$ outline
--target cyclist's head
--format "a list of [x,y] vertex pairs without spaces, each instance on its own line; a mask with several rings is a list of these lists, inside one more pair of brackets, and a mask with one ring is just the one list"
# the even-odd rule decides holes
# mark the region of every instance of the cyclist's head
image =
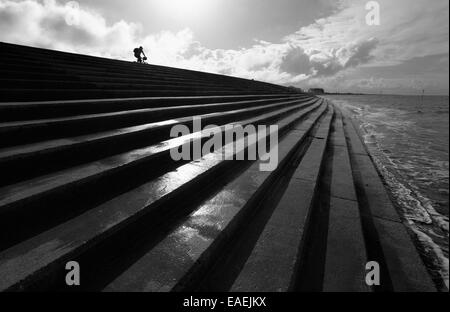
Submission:
[[143,47],[141,46],[138,48],[141,50],[143,50]]

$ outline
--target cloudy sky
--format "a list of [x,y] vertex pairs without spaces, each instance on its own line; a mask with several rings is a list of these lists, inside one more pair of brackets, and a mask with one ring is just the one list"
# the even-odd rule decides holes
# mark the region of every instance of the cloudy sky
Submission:
[[424,88],[428,94],[449,94],[449,0],[379,0],[380,12],[380,25],[366,25],[366,15],[370,12],[365,8],[368,1],[362,0],[109,0],[80,0],[76,2],[63,0],[0,0],[0,41],[29,45],[87,54],[133,60],[132,49],[140,45],[145,47],[151,63],[215,72],[300,87],[323,87],[330,91],[420,94]]

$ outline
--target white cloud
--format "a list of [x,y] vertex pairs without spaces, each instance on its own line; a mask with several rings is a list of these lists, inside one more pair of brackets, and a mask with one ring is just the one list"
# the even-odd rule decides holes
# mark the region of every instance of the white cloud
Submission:
[[[0,39],[4,41],[63,50],[74,52],[116,57],[124,55],[125,48],[134,46],[141,30],[138,25],[121,21],[108,26],[103,17],[97,13],[81,8],[76,10],[52,0],[44,1],[27,0],[18,2],[7,0],[0,0]],[[71,17],[75,14],[78,23],[70,23]]]
[[395,0],[378,0],[381,8],[381,26],[367,26],[365,20],[366,14],[365,5],[366,1],[360,0],[341,0],[338,11],[329,17],[318,20],[313,24],[302,28],[294,34],[286,36],[285,40],[295,42],[300,45],[306,50],[311,49],[329,50],[338,48],[344,43],[365,40],[369,38],[376,38],[381,42],[376,52],[376,64],[394,64],[411,58],[433,54],[448,53],[448,38],[449,34],[448,23],[448,0]]
[[[364,86],[380,87],[380,77],[366,77],[362,80],[351,78],[352,69],[364,66],[374,66],[398,64],[410,58],[448,52],[448,2],[444,0],[413,0],[379,1],[382,9],[380,26],[370,27],[365,24],[365,0],[342,0],[338,2],[335,13],[328,17],[322,18],[275,43],[259,40],[247,49],[210,49],[195,40],[194,32],[186,28],[177,32],[164,31],[154,34],[145,34],[141,25],[121,20],[112,24],[107,22],[100,14],[85,7],[71,7],[55,0],[42,1],[34,0],[0,0],[0,40],[4,41],[81,53],[132,60],[132,49],[140,45],[144,46],[152,63],[227,74],[284,84],[309,85],[332,83],[341,84],[342,88],[360,87],[362,81],[368,81]],[[341,78],[344,74],[346,78],[345,84]]]

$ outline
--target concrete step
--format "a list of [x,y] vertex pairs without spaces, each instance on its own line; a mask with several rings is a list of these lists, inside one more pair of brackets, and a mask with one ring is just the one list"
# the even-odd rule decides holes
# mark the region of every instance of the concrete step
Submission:
[[[240,292],[284,292],[294,290],[297,277],[297,270],[300,264],[302,254],[305,248],[306,234],[310,225],[310,217],[316,197],[320,195],[317,191],[329,135],[330,125],[333,118],[333,109],[332,106],[310,137],[310,143],[304,154],[298,161],[293,163],[294,169],[299,161],[299,163],[285,189],[284,193],[274,209],[267,212],[268,217],[260,213],[261,217],[252,219],[252,224],[259,224],[264,229],[258,231],[256,235],[246,235],[250,237],[259,237],[246,261],[238,258],[244,253],[239,249],[234,253],[233,259],[228,259],[225,270],[208,275],[208,282],[202,285],[202,289],[214,289],[214,280],[226,280],[235,279],[224,284],[231,284],[230,290]],[[241,243],[242,249],[246,248],[245,244]],[[253,227],[250,224],[247,228]]]
[[[242,247],[236,247],[233,243],[234,252],[227,251],[228,258],[221,258],[219,268],[207,273],[207,279],[202,281],[201,290],[228,290],[228,288],[217,288],[218,283],[225,287],[231,285],[230,291],[281,291],[298,290],[298,284],[314,285],[313,275],[304,274],[306,270],[314,270],[310,262],[319,263],[321,273],[319,277],[320,290],[328,292],[352,291],[357,292],[394,290],[391,278],[397,279],[396,291],[429,291],[435,289],[410,240],[406,236],[404,227],[397,218],[393,218],[394,209],[386,211],[386,207],[393,207],[374,168],[368,171],[366,166],[374,166],[348,118],[345,127],[345,135],[341,112],[338,109],[329,141],[328,156],[324,161],[325,141],[314,139],[289,183],[283,196],[274,209],[267,221],[260,221],[262,230],[255,234],[247,229],[253,227],[249,223],[236,244]],[[370,261],[376,261],[381,264],[383,286],[371,288],[365,284],[365,264]],[[322,245],[319,239],[307,238],[317,234],[307,227],[312,224],[320,228],[318,218],[325,220],[327,231]],[[317,184],[329,184],[329,197],[327,201],[327,214],[310,212],[324,208],[316,203],[318,197],[327,197],[328,193]],[[375,202],[373,208],[384,207],[385,214],[379,219],[368,212],[368,202]],[[319,245],[321,256],[313,252],[313,259],[305,263],[301,259],[306,255],[311,254],[311,244]],[[387,251],[405,252],[404,256],[386,253],[387,259],[378,249],[381,241]],[[319,182],[320,163],[326,163],[322,180],[329,180]],[[253,235],[257,241],[253,250],[249,254],[248,247]],[[360,158],[359,162],[364,168],[359,167],[354,158]],[[370,194],[370,200],[358,198]],[[355,187],[363,194],[357,197]],[[409,274],[415,278],[408,278],[402,274]],[[404,262],[399,270],[399,259]],[[319,290],[312,288],[302,288],[310,291]],[[257,218],[253,218],[252,223],[258,223]],[[387,227],[378,223],[389,223]],[[383,238],[377,236],[378,229]],[[392,227],[388,219],[394,222]],[[400,247],[403,242],[406,247]],[[389,270],[387,263],[392,266]],[[419,285],[419,280],[424,283]]]
[[70,75],[65,73],[61,73],[39,72],[34,72],[27,70],[18,71],[8,70],[3,70],[2,68],[1,72],[4,78],[13,79],[24,79],[43,80],[60,81],[58,80],[75,81],[81,81],[81,78],[74,75]]
[[11,79],[0,79],[0,84],[2,88],[15,89],[39,88],[48,89],[80,89],[99,88],[99,86],[95,84],[87,82],[82,81],[58,80],[46,80],[42,79],[38,80],[34,79]]
[[122,111],[149,108],[198,105],[217,103],[226,103],[242,101],[254,101],[278,98],[307,98],[310,96],[298,94],[278,94],[258,95],[255,94],[251,95],[212,96],[188,97],[154,97],[132,98],[118,98],[91,100],[57,101],[25,102],[12,102],[0,103],[0,121],[3,122],[52,118],[70,116]]
[[[44,67],[49,67],[63,68],[66,70],[78,70],[86,72],[94,71],[99,72],[112,74],[119,73],[125,74],[130,73],[138,74],[163,75],[167,77],[199,77],[192,72],[173,68],[173,69],[157,67],[149,65],[136,64],[132,62],[122,62],[114,60],[89,61],[81,60],[78,56],[75,60],[71,60],[64,58],[57,58],[53,52],[51,64],[48,59],[49,55],[40,56],[35,54],[27,56],[22,54],[20,58],[14,55],[4,55],[0,61],[0,64],[4,65],[8,68],[9,64],[26,67],[30,69]],[[152,71],[148,71],[151,67]]]
[[341,113],[338,109],[333,131],[330,144],[332,151],[329,209],[328,232],[323,282],[323,291],[330,292],[360,292],[371,291],[365,281],[366,269],[366,265],[369,261],[367,255],[361,222],[361,216],[357,199],[347,143],[344,132]]
[[[37,61],[26,61],[14,62],[14,59],[4,59],[0,62],[4,70],[22,72],[26,71],[31,73],[40,72],[46,68],[54,68],[55,71],[69,72],[74,75],[93,77],[97,77],[138,78],[143,77],[157,79],[171,79],[175,80],[182,79],[186,81],[191,81],[199,83],[206,82],[215,82],[215,84],[226,85],[232,83],[236,85],[247,87],[256,87],[256,83],[252,81],[247,81],[241,80],[238,82],[226,78],[221,78],[211,79],[211,77],[201,77],[185,71],[179,71],[178,74],[169,74],[167,70],[159,71],[142,69],[142,66],[138,66],[136,69],[130,70],[130,64],[126,63],[120,66],[102,66],[98,64],[87,64],[83,63],[75,64],[65,62],[61,63],[54,61],[50,64]],[[280,87],[275,87],[267,85],[262,85],[258,88],[263,89],[271,87],[275,90],[280,90]]]
[[[218,81],[219,82],[209,79],[198,79],[179,77],[168,77],[165,75],[151,75],[135,74],[133,75],[128,73],[120,74],[116,74],[113,76],[97,75],[94,73],[87,75],[86,72],[80,72],[77,72],[76,76],[82,79],[87,81],[100,82],[122,82],[125,78],[128,82],[135,83],[148,83],[150,82],[158,84],[165,83],[170,83],[174,85],[180,84],[187,85],[198,85],[196,84],[221,86],[226,85],[230,86],[247,87],[252,86],[252,84],[248,82],[249,83],[238,82],[240,83],[225,83]],[[266,86],[253,85],[253,88],[258,89],[267,89]],[[276,88],[276,92],[280,92],[280,90]],[[287,90],[282,90],[285,92]]]
[[[170,79],[171,76],[174,79],[182,79],[200,83],[204,82],[213,83],[216,85],[244,88],[256,89],[261,90],[265,89],[272,90],[282,90],[287,91],[287,89],[251,81],[245,80],[239,80],[239,83],[233,80],[221,78],[211,79],[212,77],[197,78],[190,75],[185,76],[181,75],[172,76],[164,72],[158,73],[147,71],[138,72],[122,71],[115,69],[103,69],[86,65],[80,66],[74,66],[52,63],[51,65],[38,63],[34,64],[3,63],[3,70],[22,72],[26,71],[33,73],[51,72],[55,73],[59,72],[71,76],[81,75],[109,76],[113,75],[122,78],[131,78],[129,77],[140,78],[145,77],[155,79]],[[61,70],[57,70],[59,66]]]
[[[40,89],[24,89],[20,90],[0,89],[0,97],[4,102],[11,101],[41,101],[64,100],[93,99],[123,98],[144,97],[161,97],[165,96],[169,97],[182,96],[219,96],[242,95],[254,95],[255,91],[240,91],[238,92],[218,90],[201,91],[181,90],[155,90],[151,91],[143,90],[103,90],[81,89],[77,90],[49,89],[44,90]],[[269,91],[265,92],[259,91],[258,94],[272,94],[274,93]]]
[[414,235],[408,228],[400,217],[389,196],[377,170],[370,156],[356,131],[353,122],[349,117],[344,117],[344,129],[349,146],[349,150],[356,187],[358,200],[360,204],[362,221],[365,233],[366,243],[369,247],[368,254],[370,261],[377,261],[380,266],[382,285],[374,287],[378,291],[417,292],[425,292],[436,291],[436,288],[428,272],[413,243]]
[[[57,65],[31,65],[8,63],[4,63],[2,69],[11,72],[18,72],[21,78],[30,78],[23,73],[27,72],[33,74],[45,72],[51,75],[58,73],[68,76],[76,77],[81,75],[89,77],[84,83],[88,85],[93,82],[98,83],[100,88],[107,88],[109,84],[101,81],[105,79],[96,80],[92,77],[114,77],[124,79],[120,82],[126,86],[128,78],[138,79],[147,78],[153,80],[152,83],[156,80],[171,82],[188,82],[192,84],[208,86],[214,86],[222,88],[248,88],[258,90],[268,89],[267,87],[257,86],[251,83],[225,83],[208,79],[197,79],[186,76],[171,76],[166,74],[146,73],[133,73],[129,71],[122,72],[118,71],[103,70],[93,67],[75,67],[61,66],[64,70],[58,70]],[[46,82],[49,79],[44,75],[43,80],[35,81],[37,85],[46,88],[52,89],[52,84],[61,88],[67,85],[77,85],[69,82],[60,81],[56,84],[54,81]],[[18,80],[11,81],[7,80],[2,83],[3,88],[20,88],[27,89],[30,84],[30,81]],[[168,87],[175,85],[181,86],[183,85],[170,83],[165,86]],[[120,87],[119,83],[115,86],[112,82],[111,87]],[[159,88],[163,88],[165,84],[161,84]],[[137,84],[132,88],[138,88]],[[10,79],[14,78],[4,75]],[[144,85],[148,87],[148,84],[142,84]]]
[[[161,121],[153,123],[74,137],[58,139],[20,146],[0,149],[0,170],[3,174],[0,185],[9,184],[47,172],[88,161],[97,159],[128,150],[159,142],[169,138],[170,130],[173,126],[183,124],[192,130],[192,116],[196,114],[207,113],[197,116],[202,118],[203,123],[221,125],[238,117],[242,118],[252,115],[303,103],[305,107],[313,104],[316,100],[307,101],[297,100],[280,102],[275,100],[251,102],[233,103],[229,105],[217,104],[204,105],[195,107],[175,107],[171,109],[161,109],[165,115],[151,117]],[[102,119],[96,120],[100,117],[110,117],[109,113],[107,116],[92,115],[93,123],[107,124]],[[72,127],[88,129],[90,125],[77,123]],[[51,129],[44,130],[49,133],[62,133],[61,129]],[[144,113],[141,109],[137,112],[133,111],[129,113],[138,113],[141,118]],[[69,128],[67,120],[57,120]],[[118,120],[112,120],[111,125],[119,124]],[[164,116],[179,119],[164,120]],[[40,131],[38,129],[30,129],[31,133]],[[256,107],[243,109],[240,107],[252,107]],[[47,126],[50,123],[43,123]],[[76,159],[72,156],[76,154]],[[188,117],[180,118],[187,115]]]
[[[203,79],[200,77],[188,75],[181,73],[175,73],[157,72],[147,69],[148,70],[137,69],[131,70],[128,68],[122,70],[118,68],[114,67],[110,68],[94,67],[85,65],[70,65],[60,64],[59,66],[65,69],[65,71],[71,74],[81,75],[98,76],[110,77],[125,78],[151,78],[156,79],[185,80],[189,80],[194,81],[200,83],[207,81],[212,81],[218,84],[227,85],[223,81],[219,81],[215,79]],[[140,65],[143,66],[149,66],[147,65]],[[238,84],[235,81],[234,84]]]
[[[110,77],[123,80],[132,79],[145,79],[158,80],[170,82],[183,81],[189,82],[190,81],[198,84],[207,83],[209,82],[205,80],[195,79],[190,79],[189,77],[165,75],[164,74],[146,73],[121,72],[113,73],[96,68],[89,67],[83,68],[72,68],[61,65],[59,66],[55,64],[51,65],[31,65],[8,63],[6,64],[1,64],[5,73],[3,77],[13,79],[17,77],[20,79],[31,79],[31,77],[36,76],[44,80],[52,80],[51,78],[59,75],[66,79],[65,77],[70,77],[79,81],[86,77],[87,82],[100,82],[104,79],[100,77]],[[219,83],[215,83],[215,85],[224,85]]]
[[[86,70],[90,70],[85,65],[91,68],[106,66],[105,68],[114,69],[124,69],[126,73],[132,70],[141,74],[148,73],[161,74],[167,76],[183,76],[192,79],[196,77],[205,80],[215,80],[224,83],[238,83],[243,84],[248,83],[255,86],[258,85],[280,92],[288,90],[283,87],[267,83],[238,78],[232,78],[227,76],[200,72],[196,71],[164,67],[162,66],[137,64],[130,62],[80,55],[62,52],[39,49],[0,43],[2,46],[2,52],[3,58],[10,57],[17,58],[19,54],[21,58],[26,58],[42,64],[48,64],[49,56],[52,60],[52,63],[64,69],[65,65],[70,66],[70,61],[75,65],[81,65]],[[21,63],[18,59],[15,63]]]
[[190,76],[185,74],[180,76],[181,71],[176,72],[164,70],[152,71],[153,72],[148,71],[148,68],[143,68],[143,64],[135,68],[132,63],[120,64],[118,67],[117,64],[107,65],[97,62],[93,63],[79,61],[75,63],[71,62],[63,61],[53,58],[51,63],[47,58],[40,60],[38,57],[31,60],[26,60],[14,58],[3,57],[0,61],[2,68],[6,69],[19,71],[23,70],[34,71],[34,72],[44,68],[52,68],[61,71],[78,71],[84,73],[93,73],[108,74],[112,75],[117,74],[152,75],[170,77],[183,77],[187,78]]
[[[104,291],[120,291],[124,289],[135,291],[181,291],[192,288],[204,275],[212,264],[223,255],[224,246],[248,224],[253,211],[258,208],[258,204],[264,200],[264,196],[274,181],[282,172],[284,167],[294,155],[306,136],[307,132],[302,135],[296,131],[296,117],[290,116],[290,126],[279,146],[279,164],[276,170],[272,172],[262,172],[259,168],[260,162],[253,163],[235,179],[220,188],[218,192],[199,205],[173,229],[166,233],[163,239],[146,251],[141,253],[137,259],[117,276],[104,286]],[[307,119],[314,120],[319,117],[323,110],[315,110]],[[135,276],[138,271],[143,273]],[[171,265],[164,265],[165,261]]]
[[[200,81],[191,79],[177,78],[169,78],[165,76],[159,77],[149,77],[133,75],[120,75],[119,78],[116,74],[114,77],[108,76],[107,77],[94,75],[89,76],[85,75],[80,75],[76,74],[81,79],[85,81],[97,83],[121,83],[125,81],[132,84],[142,84],[146,85],[153,84],[160,85],[169,84],[173,86],[183,85],[184,86],[197,86],[200,84],[203,86],[223,86],[223,84],[205,80]],[[244,88],[248,86],[243,84],[237,84],[236,87]]]
[[[217,80],[224,82],[224,81],[233,82],[239,81],[241,83],[259,84],[268,87],[273,87],[279,90],[284,88],[271,84],[251,81],[244,79],[229,79],[229,77],[221,75],[216,75],[188,70],[149,65],[136,64],[131,62],[127,62],[114,60],[101,59],[101,61],[81,61],[78,55],[75,61],[70,61],[66,59],[55,58],[53,53],[53,60],[52,64],[60,66],[67,69],[84,71],[85,73],[94,70],[100,71],[103,73],[128,74],[131,72],[141,76],[146,74],[153,75],[157,75],[165,77],[184,77],[192,79],[194,78],[201,79],[214,77]],[[3,57],[4,63],[21,63],[28,66],[48,66],[47,56],[40,59],[33,55],[24,60],[25,55],[22,55],[20,60],[15,56]]]
[[[143,124],[151,122],[164,122],[165,119],[171,119],[173,124],[175,121],[172,119],[189,116],[192,111],[192,115],[212,112],[210,108],[198,105],[193,107],[152,108],[109,113],[76,116],[28,121],[21,121],[0,123],[0,147],[15,145],[20,145],[32,142],[57,138],[78,136],[83,134],[96,132]],[[231,106],[224,105],[217,111],[224,111],[232,109],[228,114],[240,114],[243,116],[255,113],[269,109],[276,109],[278,105],[293,105],[303,100],[287,100],[289,101],[271,103],[254,107],[255,105],[248,105],[249,108],[241,108],[238,111]],[[215,113],[215,117],[219,119],[222,116],[227,116],[227,114]],[[243,103],[245,107],[249,103]]]
[[33,64],[25,65],[25,64],[10,62],[12,63],[2,62],[4,63],[0,63],[1,65],[1,70],[4,71],[21,73],[24,72],[40,73],[59,74],[63,74],[67,75],[67,73],[62,68],[58,68],[58,66],[47,64]]
[[[164,82],[166,81],[174,84],[180,83],[213,85],[218,86],[231,86],[241,88],[249,88],[252,90],[269,90],[273,92],[289,92],[284,88],[283,88],[257,84],[252,81],[229,81],[217,80],[206,77],[205,78],[178,76],[168,76],[164,74],[158,74],[151,72],[137,73],[133,74],[129,72],[119,73],[102,72],[77,69],[72,69],[70,73],[92,82],[100,82],[111,79],[117,80],[124,79],[140,80],[145,79],[149,81],[159,81]],[[85,75],[89,73],[89,77]],[[109,78],[102,78],[107,77]]]
[[[68,257],[72,258],[78,256],[89,248],[98,247],[101,241],[114,238],[118,235],[125,237],[129,235],[122,236],[124,232],[136,229],[135,223],[147,215],[146,220],[150,215],[152,222],[156,223],[166,220],[164,210],[170,207],[169,202],[186,197],[192,187],[197,188],[201,185],[209,185],[211,180],[222,166],[232,165],[235,163],[220,159],[223,151],[219,150],[201,159],[177,168],[120,196],[92,209],[70,220],[65,224],[43,233],[23,243],[4,251],[0,257],[0,276],[6,277],[0,280],[0,289],[20,289],[24,287],[29,287],[52,274],[58,274],[61,268],[58,264]],[[301,110],[294,114],[290,114],[278,123],[282,133],[286,131],[297,121],[315,111],[320,106],[316,106],[305,110]],[[40,249],[35,244],[42,246],[43,241],[55,235],[64,241],[72,247],[63,249],[55,248],[59,252],[51,252]],[[19,257],[22,264],[29,261],[31,265],[20,266],[26,270],[14,268],[14,259]],[[147,194],[150,189],[154,190],[151,201],[149,198],[145,199],[137,194]],[[162,181],[168,181],[170,177],[170,187],[162,187]],[[252,124],[258,120],[253,119],[242,123],[243,125]],[[23,257],[23,248],[27,248],[29,257]],[[117,218],[117,209],[121,210],[121,217]],[[43,252],[47,255],[41,258],[37,253]],[[33,260],[36,256],[43,260],[37,262]],[[90,224],[89,228],[82,230],[79,226],[85,227]],[[262,122],[267,116],[258,118]],[[124,200],[128,200],[128,204],[124,206]],[[159,221],[153,219],[159,216]],[[100,260],[96,257],[92,261]]]
[[120,83],[106,83],[96,82],[92,84],[99,89],[109,90],[117,88],[117,89],[138,90],[153,90],[157,91],[162,90],[186,90],[199,91],[218,90],[229,91],[238,93],[249,89],[237,86],[231,86],[205,85],[201,84],[193,85],[173,85],[170,83],[163,84],[145,83],[143,84],[131,83],[124,81]]
[[[63,210],[57,209],[58,205],[75,205],[74,210],[86,209],[87,204],[76,204],[85,197],[92,200],[98,195],[98,188],[104,189],[107,196],[114,192],[114,187],[107,187],[117,182],[119,189],[125,186],[122,182],[127,179],[138,180],[138,176],[145,173],[150,176],[155,172],[174,165],[176,162],[170,156],[170,150],[186,144],[193,144],[192,141],[199,140],[204,141],[212,135],[206,133],[194,133],[190,135],[172,139],[142,148],[81,165],[15,184],[0,188],[0,214],[1,232],[6,231],[0,237],[0,247],[3,243],[15,241],[12,236],[21,234],[22,231],[29,232],[34,226],[43,226],[48,223],[72,213],[69,208]],[[304,104],[280,109],[251,118],[239,121],[244,125],[251,124],[266,124],[300,110],[300,113],[314,110],[320,103],[304,108]],[[9,225],[15,224],[15,231],[8,231]],[[25,220],[33,220],[32,224]],[[34,221],[40,219],[39,224]]]
[[[405,237],[394,232],[397,231],[405,233],[405,228],[400,222],[396,223],[396,230],[388,232],[378,231],[374,225],[379,220],[368,212],[372,202],[383,210],[392,205],[378,174],[359,164],[355,155],[366,152],[354,129],[350,128],[348,122],[343,122],[344,117],[341,113],[340,109],[336,108],[336,117],[332,127],[329,146],[318,190],[320,197],[316,201],[310,221],[313,225],[306,236],[306,251],[302,253],[303,259],[299,264],[297,282],[293,289],[300,291],[352,292],[383,291],[394,291],[391,280],[395,275],[388,268],[386,263],[391,260],[391,265],[402,263],[402,270],[411,269],[410,273],[423,281],[423,285],[418,285],[416,280],[403,276],[398,279],[403,288],[399,287],[396,291],[417,291],[422,290],[435,291],[435,287],[429,283],[425,267],[418,259],[417,251]],[[368,272],[366,266],[369,261],[376,261],[380,266],[381,286],[368,286],[365,281],[365,276]],[[381,244],[382,240],[390,245],[396,245],[395,255],[385,256]],[[410,254],[401,254],[402,248],[391,241],[403,241],[407,247],[403,250]],[[365,194],[366,189],[371,190],[372,196],[369,201]],[[373,166],[372,160],[364,164]],[[365,154],[366,160],[370,158]]]
[[[0,289],[22,289],[38,285],[43,278],[50,280],[52,275],[59,274],[62,267],[58,264],[65,259],[85,256],[98,264],[99,257],[89,258],[88,249],[98,248],[103,249],[107,245],[109,252],[118,252],[117,248],[110,249],[112,243],[117,246],[124,238],[130,238],[127,232],[136,230],[136,222],[145,219],[147,229],[153,227],[148,225],[148,220],[152,220],[152,224],[157,224],[166,220],[166,210],[177,205],[170,205],[170,203],[186,197],[192,191],[192,187],[198,189],[200,185],[207,186],[221,167],[235,164],[221,159],[222,151],[220,150],[206,156],[202,159],[189,163],[163,175],[86,212],[72,219],[63,225],[41,234],[16,246],[4,251],[0,257],[0,269],[0,275],[7,277],[0,281]],[[289,115],[279,122],[282,133],[287,131],[297,121],[315,111],[318,106]],[[59,241],[65,241],[71,247],[62,249],[55,246],[54,250],[59,252],[49,252],[38,248],[48,240],[54,240],[54,237],[65,238]],[[18,256],[23,264],[28,261],[30,265],[20,266],[26,270],[16,270],[11,265]],[[150,189],[154,190],[151,200],[141,196],[148,193]],[[284,148],[282,155],[289,154],[289,148]],[[171,180],[169,184],[162,188],[162,182]],[[25,249],[30,257],[23,257]],[[37,256],[43,251],[46,257]],[[118,208],[122,217],[117,217]],[[33,261],[36,257],[43,261]],[[87,261],[83,261],[88,266]],[[126,206],[122,205],[127,202]]]
[[136,84],[138,83],[131,83],[126,80],[123,80],[119,83],[96,82],[78,81],[61,81],[43,80],[35,81],[37,80],[14,79],[0,79],[0,83],[3,88],[16,89],[38,88],[47,89],[88,89],[111,90],[117,89],[122,90],[149,90],[147,91],[156,90],[156,91],[163,90],[180,90],[206,91],[211,90],[238,91],[246,90],[246,88],[240,87],[225,86],[197,84],[189,85],[180,84],[176,85],[170,83],[158,84],[153,82]]

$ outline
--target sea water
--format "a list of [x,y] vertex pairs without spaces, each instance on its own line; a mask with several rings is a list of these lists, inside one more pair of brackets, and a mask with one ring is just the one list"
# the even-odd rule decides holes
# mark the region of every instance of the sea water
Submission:
[[326,97],[349,113],[357,122],[364,140],[376,164],[386,183],[400,213],[414,234],[419,248],[434,276],[435,280],[439,279],[448,287],[448,253],[449,235],[448,230],[449,208],[449,96],[423,96],[369,95],[327,95]]

